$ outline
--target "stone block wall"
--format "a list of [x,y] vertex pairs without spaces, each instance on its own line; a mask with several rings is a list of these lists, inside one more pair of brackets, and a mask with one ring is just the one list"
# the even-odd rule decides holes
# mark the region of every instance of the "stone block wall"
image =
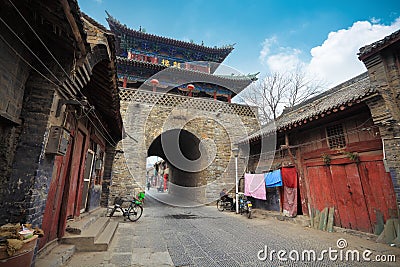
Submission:
[[378,125],[384,148],[385,166],[388,172],[390,172],[397,198],[397,201],[400,208],[400,101],[399,97],[400,93],[400,84],[399,55],[395,53],[390,48],[375,54],[364,60],[364,63],[367,68],[372,87],[380,94],[367,102],[370,109],[375,124]]
[[[199,172],[191,173],[185,172],[171,165],[171,181],[175,186],[171,186],[170,193],[183,194],[185,190],[178,187],[185,184],[184,178],[195,180],[187,190],[187,197],[200,202],[205,203],[215,200],[223,186],[229,188],[234,187],[235,177],[235,171],[234,158],[231,153],[232,145],[240,139],[257,129],[258,123],[255,111],[248,107],[244,106],[203,99],[185,97],[169,94],[162,94],[130,89],[126,90],[121,89],[121,113],[123,118],[126,135],[116,149],[124,151],[116,156],[110,193],[111,199],[118,195],[125,195],[144,190],[146,175],[146,160],[148,151],[153,142],[162,134],[178,129],[184,129],[200,141],[206,152],[203,156],[210,157],[209,162]],[[244,172],[245,164],[239,164],[239,175]]]

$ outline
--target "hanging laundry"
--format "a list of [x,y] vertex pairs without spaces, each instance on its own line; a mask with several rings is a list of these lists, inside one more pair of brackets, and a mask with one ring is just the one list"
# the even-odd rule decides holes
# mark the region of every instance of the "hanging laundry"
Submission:
[[259,199],[266,200],[266,189],[264,177],[264,174],[248,174],[246,173],[244,177],[245,179],[245,194],[246,196],[250,196]]
[[283,215],[289,217],[295,217],[297,214],[297,188],[292,188],[285,186],[284,185],[283,205]]
[[271,187],[282,186],[282,181],[281,170],[274,170],[276,171],[269,172],[265,174],[264,173],[266,187]]
[[283,185],[288,187],[291,188],[297,188],[297,172],[295,167],[282,167],[281,172]]

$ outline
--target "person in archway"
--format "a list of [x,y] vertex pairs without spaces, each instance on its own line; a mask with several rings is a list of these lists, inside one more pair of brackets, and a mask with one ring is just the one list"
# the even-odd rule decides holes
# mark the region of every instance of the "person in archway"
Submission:
[[231,206],[231,210],[234,210],[233,199],[232,197],[229,197],[226,187],[225,189],[224,187],[220,193],[220,198],[222,201],[226,201],[230,202]]
[[160,185],[159,186],[158,190],[159,192],[163,192],[164,190],[163,188],[165,183],[163,181],[164,171],[164,167],[163,163],[159,163],[158,171],[159,177],[158,177]]
[[168,184],[167,186],[169,175],[169,168],[167,164],[165,165],[164,174],[164,191],[168,190]]
[[148,179],[147,184],[147,188],[149,192],[151,185],[150,179]]

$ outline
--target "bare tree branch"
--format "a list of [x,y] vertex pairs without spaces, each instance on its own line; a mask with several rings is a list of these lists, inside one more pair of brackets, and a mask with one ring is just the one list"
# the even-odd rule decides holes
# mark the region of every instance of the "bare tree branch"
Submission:
[[290,108],[320,93],[324,85],[323,83],[315,79],[309,77],[301,66],[298,66],[294,72],[282,73],[276,72],[259,79],[240,94],[243,99],[249,104],[258,107],[261,123],[265,124],[272,120],[275,120],[280,115],[284,108]]

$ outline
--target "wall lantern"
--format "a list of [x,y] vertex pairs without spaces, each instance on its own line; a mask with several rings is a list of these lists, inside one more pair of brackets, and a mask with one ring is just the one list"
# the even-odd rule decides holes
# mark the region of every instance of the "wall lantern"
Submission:
[[187,88],[189,92],[189,97],[193,96],[192,95],[192,92],[195,88],[196,87],[192,84],[188,84],[190,85],[187,85]]
[[156,88],[159,83],[160,82],[156,79],[153,79],[149,82],[152,84],[153,88],[153,92],[156,92]]

